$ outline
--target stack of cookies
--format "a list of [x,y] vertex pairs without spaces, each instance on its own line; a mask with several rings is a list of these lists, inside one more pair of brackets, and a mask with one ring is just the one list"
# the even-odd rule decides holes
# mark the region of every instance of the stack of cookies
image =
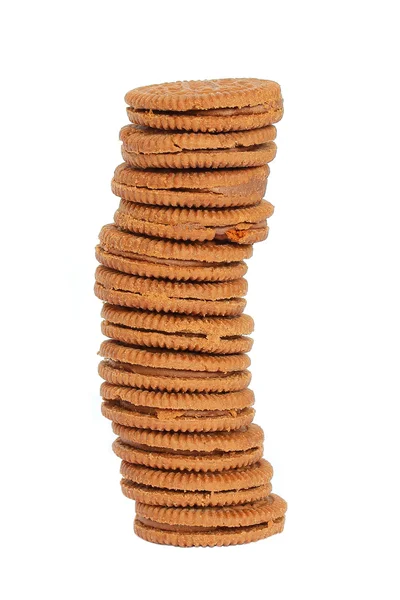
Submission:
[[266,239],[273,206],[264,198],[270,163],[276,154],[274,123],[281,119],[283,111],[279,84],[256,79],[227,79],[204,81],[189,81],[147,86],[130,91],[125,97],[130,124],[121,129],[123,164],[116,168],[111,190],[121,199],[113,223],[102,228],[95,254],[100,264],[96,272],[95,293],[103,302],[101,331],[108,339],[101,344],[99,372],[104,381],[101,387],[103,415],[112,421],[115,453],[122,459],[122,492],[136,502],[135,533],[149,541],[180,546],[223,546],[258,540],[283,531],[286,502],[271,492],[272,467],[263,457],[263,430],[254,423],[254,395],[250,389],[249,354],[252,344],[253,319],[244,313],[247,288],[245,260],[252,256],[252,244]]

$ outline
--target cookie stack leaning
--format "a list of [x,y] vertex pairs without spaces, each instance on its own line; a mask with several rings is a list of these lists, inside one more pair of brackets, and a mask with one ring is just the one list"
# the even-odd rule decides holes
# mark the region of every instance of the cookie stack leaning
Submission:
[[96,252],[97,262],[95,293],[103,301],[101,330],[107,339],[101,344],[99,372],[104,381],[101,387],[103,415],[110,420],[116,437],[112,449],[121,460],[122,493],[136,502],[135,533],[148,541],[179,546],[225,546],[255,541],[283,531],[287,503],[271,491],[272,466],[263,458],[263,430],[254,423],[254,393],[249,389],[252,318],[244,313],[247,288],[245,261],[252,256],[252,244],[266,239],[273,206],[264,198],[270,163],[276,155],[274,124],[282,118],[283,106],[279,84],[257,79],[223,79],[169,83],[136,88],[125,95],[130,123],[120,131],[124,163],[116,168],[111,190],[121,199],[113,223],[102,228]]

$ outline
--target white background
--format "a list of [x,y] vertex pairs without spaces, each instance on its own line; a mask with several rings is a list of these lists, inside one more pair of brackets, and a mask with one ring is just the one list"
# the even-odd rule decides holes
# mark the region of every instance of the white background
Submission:
[[[399,143],[400,131],[399,56],[397,2],[384,1],[178,2],[39,1],[6,3],[1,16],[1,117],[2,377],[2,502],[0,539],[4,549],[0,585],[4,599],[209,598],[340,599],[398,598],[399,520],[398,416],[399,392],[399,266],[400,250]],[[100,341],[100,302],[93,296],[94,248],[100,226],[111,221],[118,202],[109,189],[113,170],[120,161],[118,131],[127,121],[123,96],[130,88],[157,82],[234,76],[276,79],[282,86],[286,112],[278,128],[278,156],[273,163],[266,197],[276,206],[268,241],[257,246],[249,266],[248,312],[256,318],[255,343],[251,355],[258,421],[266,431],[265,455],[275,467],[274,490],[289,501],[286,532],[274,538],[242,547],[185,550],[148,544],[133,536],[134,505],[119,492],[119,462],[110,449],[113,438],[109,422],[100,416],[96,354]]]

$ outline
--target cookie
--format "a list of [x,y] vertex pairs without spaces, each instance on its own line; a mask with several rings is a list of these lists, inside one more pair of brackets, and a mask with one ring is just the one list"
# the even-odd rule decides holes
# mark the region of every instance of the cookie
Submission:
[[137,109],[145,109],[172,112],[178,112],[225,108],[241,108],[245,107],[272,104],[281,100],[281,93],[279,84],[272,81],[253,78],[228,78],[199,81],[181,81],[143,86],[129,91],[125,96],[125,101],[128,105]]
[[179,432],[220,431],[229,431],[245,427],[252,423],[255,413],[254,408],[246,408],[239,410],[199,411],[192,411],[188,410],[176,411],[138,408],[128,403],[116,402],[104,402],[101,408],[103,416],[115,422],[128,427]]
[[218,393],[172,393],[155,390],[147,390],[112,384],[106,382],[101,385],[101,392],[104,402],[102,409],[104,415],[116,423],[134,428],[170,431],[219,431],[223,425],[227,425],[230,429],[238,429],[243,425],[249,425],[255,413],[250,410],[254,402],[254,393],[248,389]]
[[270,162],[276,155],[276,146],[273,141],[276,136],[276,128],[271,126],[253,130],[216,134],[188,133],[170,132],[132,125],[122,127],[120,138],[123,143],[122,154],[125,161],[130,165],[142,168],[171,168],[175,169],[190,168],[224,168],[257,166]]
[[121,479],[121,492],[128,498],[136,501],[154,505],[171,506],[220,506],[240,504],[255,501],[264,498],[270,494],[272,490],[272,485],[268,482],[262,485],[241,490],[212,492],[202,491],[186,492],[188,491],[168,490],[151,486],[147,486],[135,483],[127,479]]
[[178,153],[154,153],[154,154],[135,152],[127,149],[125,143],[121,149],[122,157],[126,163],[132,166],[142,168],[153,168],[190,169],[203,168],[207,169],[212,168],[230,168],[259,166],[272,161],[276,155],[276,144],[272,141],[254,145],[242,146],[235,148],[224,148],[209,150],[183,150]]
[[148,310],[204,315],[219,315],[228,316],[239,315],[243,312],[246,302],[242,297],[247,291],[247,282],[243,278],[229,282],[209,282],[197,283],[175,282],[145,278],[120,273],[106,267],[99,266],[96,271],[95,293],[98,298],[112,304]]
[[113,340],[106,340],[100,345],[99,355],[117,362],[127,363],[135,366],[150,367],[162,371],[166,371],[173,376],[175,373],[188,371],[212,373],[220,372],[225,374],[246,369],[250,364],[250,359],[247,354],[242,353],[238,354],[224,355],[207,354],[190,352],[168,351],[140,347],[128,346]]
[[281,532],[284,526],[285,514],[287,508],[286,501],[274,494],[270,494],[267,498],[241,505],[221,507],[165,507],[136,503],[136,517],[134,526],[136,534],[150,542],[186,547],[191,546],[223,546],[241,544],[262,539]]
[[107,251],[115,252],[132,253],[147,259],[147,257],[170,262],[168,264],[176,264],[190,267],[202,264],[206,267],[208,263],[214,264],[219,263],[235,263],[250,258],[252,254],[252,246],[220,242],[187,242],[158,239],[125,232],[111,224],[103,227],[99,235],[101,246]]
[[219,472],[203,472],[163,470],[159,470],[123,461],[121,465],[121,473],[123,477],[121,484],[122,491],[126,497],[149,505],[172,506],[219,506],[240,504],[265,498],[271,492],[271,486],[270,482],[273,472],[271,465],[266,460],[262,460],[247,467]]
[[106,381],[117,385],[135,387],[142,389],[154,389],[164,391],[220,392],[241,390],[248,386],[250,375],[246,368],[250,362],[247,354],[217,355],[209,355],[198,353],[169,352],[130,347],[115,341],[104,341],[101,346],[99,354],[108,360],[99,364],[99,373]]
[[114,216],[115,224],[122,229],[155,237],[192,241],[202,241],[209,240],[228,241],[240,244],[247,244],[261,241],[267,237],[268,229],[266,219],[272,215],[274,210],[273,205],[264,200],[257,204],[250,207],[241,207],[230,209],[195,209],[169,208],[144,205],[121,200],[120,205]]
[[101,325],[102,333],[106,336],[128,344],[134,345],[177,350],[223,354],[229,354],[249,352],[252,346],[252,339],[245,336],[253,331],[253,320],[247,315],[241,315],[237,317],[200,317],[192,315],[165,314],[126,308],[105,304],[100,315],[105,319]]
[[191,371],[177,371],[145,367],[118,362],[107,359],[99,363],[98,371],[100,376],[107,382],[119,386],[127,386],[147,390],[154,390],[170,392],[213,392],[220,393],[244,390],[251,382],[251,375],[248,370],[226,373],[219,372],[210,373]]
[[271,480],[273,473],[272,465],[264,459],[250,466],[221,472],[202,472],[153,469],[145,466],[130,463],[123,461],[121,465],[121,473],[123,477],[135,483],[165,490],[174,490],[188,492],[195,492],[202,491],[211,493],[242,490],[260,486]]
[[140,464],[154,468],[173,470],[220,471],[233,468],[240,468],[257,462],[262,458],[263,442],[263,431],[256,425],[251,425],[247,428],[229,432],[197,433],[174,433],[125,427],[117,423],[113,423],[113,432],[120,437],[113,444],[114,452],[122,459],[131,463]]
[[128,92],[124,98],[129,106],[127,110],[129,119],[135,123],[159,129],[165,129],[209,132],[249,130],[269,125],[280,120],[283,114],[283,104],[279,85],[272,81],[252,79],[219,79],[219,80],[179,82],[147,86]]
[[130,107],[127,108],[127,114],[130,121],[138,125],[159,129],[170,130],[178,130],[198,132],[209,132],[207,133],[247,130],[264,127],[277,122],[283,117],[283,108],[279,103],[275,103],[268,111],[261,105],[254,107],[248,107],[240,109],[229,109],[196,111],[185,113],[172,113],[140,110],[136,110]]
[[106,382],[101,384],[101,394],[104,400],[111,400],[128,402],[136,406],[164,409],[168,409],[177,411],[188,410],[212,410],[210,411],[225,409],[232,410],[241,409],[250,406],[254,403],[254,395],[252,391],[247,388],[242,390],[217,393],[194,393],[170,392],[155,390],[148,390],[125,386],[117,385]]
[[276,137],[276,129],[273,125],[266,127],[248,131],[241,131],[217,134],[185,133],[175,131],[171,132],[131,125],[127,125],[120,130],[120,138],[126,151],[146,156],[157,155],[180,155],[185,152],[195,152],[201,150],[231,150],[256,146],[273,141]]
[[246,206],[257,203],[263,198],[266,188],[268,175],[270,171],[268,165],[238,169],[223,169],[211,171],[187,170],[180,170],[169,172],[164,170],[136,169],[124,163],[116,168],[111,186],[114,194],[126,200],[138,203],[164,206],[187,207],[213,207]]
[[118,250],[104,249],[101,245],[97,245],[95,251],[95,255],[98,262],[107,267],[125,273],[139,276],[166,279],[177,281],[231,281],[244,276],[247,271],[247,265],[242,261],[226,263],[209,263],[198,261],[182,261],[170,259],[161,259]]

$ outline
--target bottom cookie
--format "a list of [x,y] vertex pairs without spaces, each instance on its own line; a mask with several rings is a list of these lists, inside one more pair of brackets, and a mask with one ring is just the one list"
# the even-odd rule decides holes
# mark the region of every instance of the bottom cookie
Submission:
[[172,508],[158,507],[137,503],[137,514],[134,525],[135,532],[139,537],[154,543],[184,547],[197,546],[224,546],[242,544],[263,539],[283,531],[287,506],[285,501],[274,493],[263,500],[238,506],[197,508]]

